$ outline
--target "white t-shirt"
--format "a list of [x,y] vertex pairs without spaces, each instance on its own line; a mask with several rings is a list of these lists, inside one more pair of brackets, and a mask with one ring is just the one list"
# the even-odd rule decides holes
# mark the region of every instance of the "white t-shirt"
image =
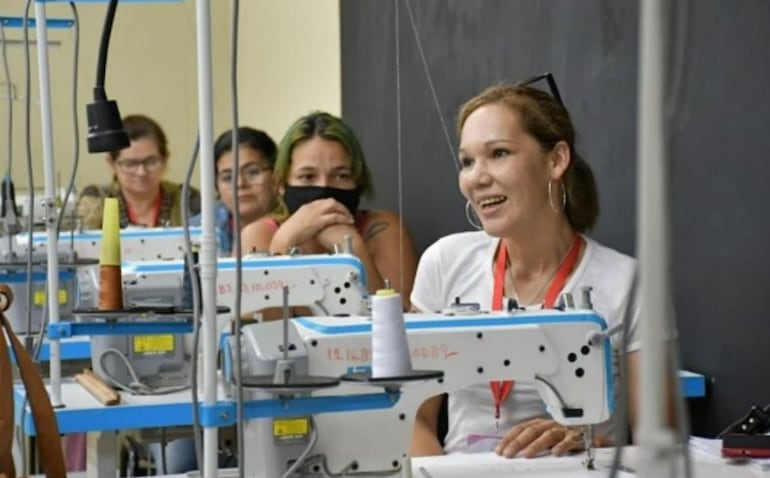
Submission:
[[[493,273],[494,257],[500,240],[481,231],[453,234],[440,239],[426,250],[421,256],[411,297],[411,304],[423,312],[435,312],[444,309],[458,298],[464,303],[478,303],[483,310],[491,310],[494,278]],[[605,319],[610,328],[627,320],[629,325],[627,351],[638,350],[639,340],[637,327],[639,312],[635,286],[637,267],[633,258],[601,245],[585,236],[586,246],[583,256],[561,292],[571,292],[577,300],[582,286],[591,286],[594,310]],[[501,406],[499,424],[494,417],[494,403],[488,382],[474,385],[450,393],[448,405],[449,424],[445,442],[446,453],[469,451],[476,440],[503,435],[515,424],[539,416],[546,415],[545,406],[532,383],[517,381],[512,392]],[[617,385],[617,359],[622,334],[618,333],[611,338]],[[597,428],[597,434],[612,436],[613,429],[611,420]]]

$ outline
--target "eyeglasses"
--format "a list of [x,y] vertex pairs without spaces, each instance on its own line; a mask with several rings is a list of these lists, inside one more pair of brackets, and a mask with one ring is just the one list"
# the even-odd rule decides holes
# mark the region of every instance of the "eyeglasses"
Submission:
[[[240,169],[240,174],[246,183],[253,185],[264,183],[268,175],[265,173],[272,171],[272,167],[267,167],[256,164],[250,164]],[[231,187],[233,178],[233,170],[226,170],[217,174],[217,181],[221,187]]]
[[138,159],[125,159],[117,160],[115,163],[121,171],[132,173],[137,171],[140,166],[143,166],[146,171],[151,172],[157,171],[159,169],[165,164],[166,159],[161,156],[151,156],[142,160]]
[[542,80],[546,80],[551,94],[554,98],[560,105],[564,106],[562,99],[553,76],[551,73],[548,72],[543,74],[515,83],[516,86],[528,86],[538,82]]

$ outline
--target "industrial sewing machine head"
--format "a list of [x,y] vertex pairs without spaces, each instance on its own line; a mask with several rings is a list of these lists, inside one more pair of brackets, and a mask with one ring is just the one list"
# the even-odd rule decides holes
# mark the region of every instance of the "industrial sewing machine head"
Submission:
[[[280,307],[283,303],[282,290],[285,285],[291,290],[291,306],[306,306],[315,314],[336,316],[357,314],[366,307],[366,285],[365,271],[359,259],[352,255],[340,253],[329,255],[276,256],[247,256],[242,259],[241,310],[243,315],[251,316],[265,308]],[[190,359],[193,348],[192,337],[188,334],[164,334],[153,336],[111,335],[95,336],[91,338],[92,363],[95,372],[104,377],[109,376],[121,383],[126,383],[132,380],[125,358],[141,381],[151,387],[174,387],[188,384],[190,380]],[[182,307],[183,301],[184,260],[167,261],[146,261],[125,263],[122,267],[124,302],[127,306],[156,307]],[[217,265],[217,304],[235,311],[236,273],[236,260],[232,258],[219,258]],[[217,330],[223,332],[230,320],[231,314],[219,314]]]
[[[296,395],[297,407],[291,407],[292,399],[282,396],[287,412],[276,419],[262,418],[248,421],[245,430],[246,442],[241,445],[247,476],[259,477],[278,476],[297,460],[306,460],[299,467],[303,476],[313,476],[323,469],[326,475],[368,473],[397,476],[403,458],[408,452],[416,410],[425,399],[472,384],[508,379],[533,382],[555,420],[566,425],[593,425],[608,420],[613,409],[613,381],[610,344],[605,321],[591,310],[568,309],[503,313],[478,312],[474,315],[406,314],[405,319],[409,353],[415,369],[443,371],[443,378],[412,383],[395,380],[369,380],[368,384],[343,382],[339,387],[312,391],[313,398],[336,398],[323,413],[315,414],[312,421],[302,409],[302,395]],[[372,322],[369,317],[352,316],[348,317],[305,317],[292,320],[288,335],[288,350],[297,371],[313,376],[341,376],[370,370],[372,355]],[[249,385],[249,375],[269,375],[283,355],[284,346],[279,323],[246,325],[243,331],[243,384]],[[251,400],[269,398],[269,389],[260,389],[248,395]],[[372,400],[383,388],[391,400],[386,404]]]
[[[121,258],[126,261],[165,260],[182,258],[184,248],[184,229],[180,227],[165,227],[163,228],[128,228],[120,230]],[[94,258],[99,258],[102,238],[102,230],[72,230],[60,232],[58,248],[73,250],[79,257]],[[47,237],[45,233],[37,232],[32,235],[33,251],[44,251],[47,244]],[[189,230],[192,241],[197,241],[201,233],[201,228],[191,226]],[[17,239],[20,246],[26,248],[28,240],[27,234],[20,234]]]
[[[360,313],[365,305],[362,301],[367,296],[365,272],[359,259],[349,254],[338,253],[329,255],[273,256],[245,256],[241,261],[242,278],[241,291],[241,313],[249,313],[271,307],[283,306],[282,289],[286,284],[291,292],[291,306],[306,306],[316,315],[350,315]],[[180,305],[182,298],[182,282],[184,271],[184,262],[180,260],[130,261],[123,264],[123,275],[125,303],[147,305]],[[217,262],[217,303],[234,309],[236,293],[236,260],[232,258],[220,258]]]
[[[0,280],[10,285],[17,299],[8,313],[15,330],[20,333],[27,333],[27,282],[26,265],[28,250],[31,249],[33,266],[31,331],[38,331],[41,325],[46,296],[47,258],[48,239],[45,232],[34,232],[30,246],[29,234],[25,233],[3,237],[0,243]],[[83,231],[71,230],[60,233],[58,246],[59,264],[59,320],[65,321],[74,320],[73,309],[78,308],[93,307],[97,303],[99,279],[96,266],[102,235],[101,231]],[[155,260],[181,257],[184,246],[183,239],[184,235],[183,228],[132,229],[121,230],[121,254],[127,260]],[[191,237],[195,239],[201,234],[200,228],[190,228]]]
[[[28,261],[27,234],[0,237],[0,281],[10,286],[16,299],[6,313],[15,331],[20,334],[34,333],[40,330],[46,303],[47,253],[45,247],[33,247],[31,254],[31,291],[27,286],[28,278],[27,259]],[[80,266],[93,265],[97,262],[80,259],[83,257],[70,247],[61,247],[58,252],[60,266],[58,276],[59,292],[58,290],[59,312],[63,320],[71,319],[73,310],[79,300],[77,276]],[[30,301],[32,308],[28,316],[27,308]]]

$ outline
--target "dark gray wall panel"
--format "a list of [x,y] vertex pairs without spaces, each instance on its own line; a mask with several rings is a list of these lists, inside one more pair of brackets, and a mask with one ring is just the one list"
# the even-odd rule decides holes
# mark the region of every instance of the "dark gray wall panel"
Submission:
[[[635,253],[636,107],[638,47],[638,4],[629,0],[411,0],[414,17],[440,108],[437,112],[404,1],[399,6],[402,145],[402,168],[398,168],[395,2],[383,0],[341,0],[343,115],[359,133],[379,190],[373,205],[399,209],[399,176],[405,217],[421,250],[442,235],[468,229],[454,161],[440,122],[446,120],[452,146],[458,143],[453,127],[458,105],[484,87],[497,81],[522,79],[547,71],[553,72],[578,130],[578,149],[594,169],[600,189],[602,213],[593,237],[626,253]],[[679,67],[672,74],[670,142],[674,293],[684,366],[715,378],[708,398],[693,403],[695,432],[713,435],[752,404],[770,404],[770,387],[759,370],[770,361],[770,306],[765,298],[770,268],[765,252],[770,230],[768,180],[770,176],[770,94],[770,2],[764,0],[675,2],[670,18],[685,54],[680,59],[671,47],[670,63]]]

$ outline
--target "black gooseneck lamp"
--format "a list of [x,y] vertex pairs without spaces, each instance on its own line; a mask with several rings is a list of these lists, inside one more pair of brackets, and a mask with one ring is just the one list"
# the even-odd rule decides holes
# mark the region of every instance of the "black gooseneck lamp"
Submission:
[[120,112],[116,101],[108,99],[104,88],[107,57],[110,37],[118,0],[110,0],[105,18],[101,39],[98,59],[96,84],[94,88],[94,102],[87,105],[87,111],[88,133],[87,137],[88,149],[90,153],[95,153],[121,150],[130,146],[130,141],[127,134],[123,128]]

